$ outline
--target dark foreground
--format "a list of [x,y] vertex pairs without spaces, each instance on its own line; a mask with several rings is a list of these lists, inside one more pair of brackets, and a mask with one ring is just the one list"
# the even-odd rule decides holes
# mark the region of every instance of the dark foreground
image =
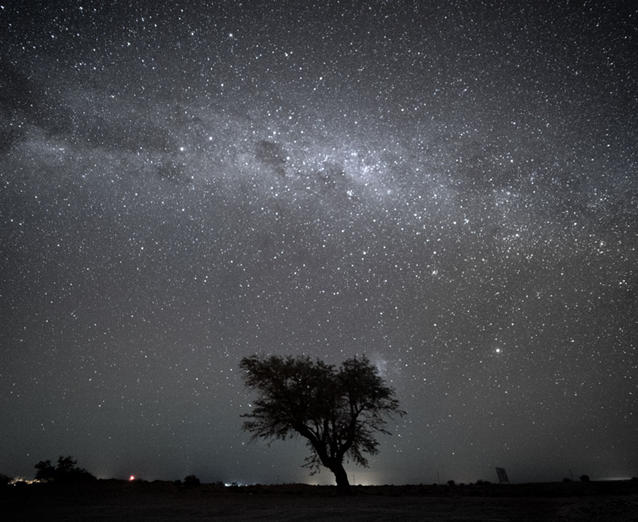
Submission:
[[441,521],[467,522],[472,521],[568,522],[585,520],[625,522],[638,521],[638,483],[549,484],[464,486],[397,486],[357,487],[353,497],[335,497],[333,488],[298,485],[279,486],[223,487],[208,485],[188,488],[167,482],[134,483],[112,480],[101,480],[88,484],[37,484],[6,487],[0,494],[0,518],[10,521],[166,521],[250,521],[254,520],[303,521]]

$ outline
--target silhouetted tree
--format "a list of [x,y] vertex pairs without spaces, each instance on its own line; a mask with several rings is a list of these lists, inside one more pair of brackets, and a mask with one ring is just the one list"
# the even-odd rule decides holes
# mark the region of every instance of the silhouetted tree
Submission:
[[38,462],[35,466],[37,470],[35,479],[46,481],[78,481],[95,480],[95,477],[85,469],[77,467],[77,461],[70,456],[65,457],[59,456],[56,468],[51,464],[50,460],[42,461]]
[[579,477],[581,482],[590,482],[590,478],[589,475],[585,474],[584,474]]
[[56,477],[64,477],[70,475],[73,471],[77,469],[77,461],[70,456],[65,456],[67,457],[60,456],[57,463],[56,470]]
[[244,422],[243,429],[252,433],[252,439],[279,440],[300,436],[306,438],[311,454],[306,460],[305,467],[310,467],[313,473],[319,472],[322,464],[335,475],[338,494],[350,493],[350,487],[343,460],[351,460],[357,464],[367,467],[368,463],[364,453],[373,455],[378,453],[378,443],[374,436],[376,432],[388,434],[385,417],[404,414],[394,396],[394,390],[386,385],[366,356],[345,360],[338,369],[318,359],[314,361],[306,356],[297,357],[263,356],[254,355],[242,359],[240,367],[244,372],[244,380],[247,387],[260,393],[251,413],[241,416],[250,420]]
[[55,467],[51,463],[49,459],[45,461],[40,461],[34,466],[37,471],[35,477],[36,480],[47,481],[53,480],[55,477]]

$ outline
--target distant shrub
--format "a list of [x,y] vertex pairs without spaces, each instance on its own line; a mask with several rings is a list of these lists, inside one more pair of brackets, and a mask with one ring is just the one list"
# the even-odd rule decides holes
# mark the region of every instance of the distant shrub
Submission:
[[586,474],[584,474],[580,476],[580,481],[583,482],[590,482],[590,477]]
[[448,480],[447,484],[450,486],[455,486],[456,484],[454,480]]
[[200,479],[195,476],[195,475],[192,474],[187,476],[184,479],[184,485],[188,487],[196,487],[200,485]]
[[181,486],[182,485],[182,481],[178,479],[178,480],[173,481],[173,485],[177,486]]

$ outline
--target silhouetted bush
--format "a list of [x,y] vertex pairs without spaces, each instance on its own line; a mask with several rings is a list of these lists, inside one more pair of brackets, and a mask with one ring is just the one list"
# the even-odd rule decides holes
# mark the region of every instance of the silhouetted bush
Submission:
[[200,479],[193,474],[186,476],[183,480],[183,484],[188,487],[195,487],[200,485],[201,484]]
[[583,482],[588,482],[590,481],[590,477],[586,474],[584,474],[580,476],[580,481]]
[[200,480],[194,475],[193,474],[186,476],[184,479],[184,485],[188,487],[196,487],[200,485]]
[[448,480],[447,484],[450,486],[455,486],[456,484],[454,480]]

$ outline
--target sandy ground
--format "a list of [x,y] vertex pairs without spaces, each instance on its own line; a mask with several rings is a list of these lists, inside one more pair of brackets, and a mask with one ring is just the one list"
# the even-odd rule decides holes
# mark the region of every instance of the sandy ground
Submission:
[[638,496],[566,497],[474,497],[399,495],[358,495],[354,497],[335,497],[331,495],[284,494],[278,493],[212,493],[204,489],[194,490],[177,490],[168,488],[148,490],[103,489],[99,490],[28,490],[31,486],[27,486],[3,495],[0,502],[2,519],[12,522],[33,521],[51,522],[62,521],[154,521],[158,522],[179,521],[305,521],[423,521],[468,522],[472,521],[495,522],[515,521],[526,522],[546,521],[551,522],[621,522],[638,521]]

